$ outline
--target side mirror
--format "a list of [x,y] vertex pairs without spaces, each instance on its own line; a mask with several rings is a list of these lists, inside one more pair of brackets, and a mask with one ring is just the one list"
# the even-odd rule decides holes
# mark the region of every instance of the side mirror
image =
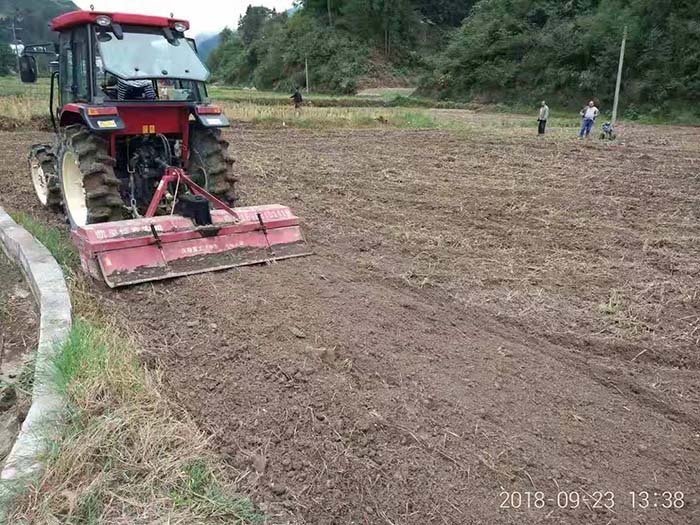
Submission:
[[23,83],[32,83],[36,82],[37,78],[37,67],[35,57],[28,55],[24,55],[19,58],[19,68],[20,78]]

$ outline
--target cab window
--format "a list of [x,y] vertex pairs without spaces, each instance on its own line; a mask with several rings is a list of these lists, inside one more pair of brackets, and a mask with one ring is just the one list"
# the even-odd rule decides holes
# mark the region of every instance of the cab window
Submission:
[[72,30],[61,33],[59,40],[61,48],[60,76],[61,90],[61,105],[72,102],[89,102],[89,69],[88,32],[87,27],[79,27]]

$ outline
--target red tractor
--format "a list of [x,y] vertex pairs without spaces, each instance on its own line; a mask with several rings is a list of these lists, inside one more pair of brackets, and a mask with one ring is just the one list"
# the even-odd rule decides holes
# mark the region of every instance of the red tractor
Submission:
[[[298,221],[289,208],[278,205],[232,208],[236,204],[235,183],[228,146],[219,129],[230,125],[221,108],[208,102],[206,83],[210,73],[197,55],[194,40],[184,37],[189,22],[179,19],[119,13],[76,11],[56,17],[50,25],[59,35],[54,51],[59,57],[52,73],[49,109],[56,134],[54,145],[34,144],[29,156],[32,181],[42,205],[65,213],[85,271],[115,286],[308,254]],[[37,77],[35,53],[47,53],[48,46],[27,46],[20,60],[20,74],[23,82],[35,82]]]

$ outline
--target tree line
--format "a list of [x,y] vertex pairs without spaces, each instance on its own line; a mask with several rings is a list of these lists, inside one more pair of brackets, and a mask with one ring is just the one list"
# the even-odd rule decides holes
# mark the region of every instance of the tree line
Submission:
[[521,102],[544,97],[562,104],[583,103],[582,98],[594,98],[608,105],[613,96],[621,39],[626,25],[627,37],[622,93],[629,113],[634,112],[634,106],[657,112],[669,111],[675,106],[694,107],[700,100],[700,3],[693,0],[658,1],[654,0],[572,0],[563,2],[551,0],[481,0],[471,10],[461,27],[451,35],[448,46],[440,56],[436,68],[423,84],[426,91],[445,98]]
[[471,5],[469,1],[450,0],[303,0],[292,13],[275,11],[261,6],[249,6],[234,30],[227,28],[221,33],[219,46],[209,56],[208,63],[216,80],[233,84],[253,85],[260,89],[289,89],[294,86],[304,86],[304,68],[307,61],[313,89],[338,93],[354,93],[363,79],[384,75],[391,81],[416,81],[417,76],[430,70],[430,62],[443,44],[448,29],[458,27]]

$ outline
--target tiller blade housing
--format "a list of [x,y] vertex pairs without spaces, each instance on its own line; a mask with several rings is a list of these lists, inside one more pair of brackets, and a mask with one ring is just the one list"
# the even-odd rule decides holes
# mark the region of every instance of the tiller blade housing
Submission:
[[[193,193],[207,198],[217,209],[211,211],[211,224],[197,225],[193,219],[178,215],[155,216],[82,226],[72,232],[72,237],[79,250],[83,270],[96,278],[104,280],[111,288],[115,287],[283,259],[311,254],[303,235],[298,219],[288,207],[277,204],[234,208],[230,208],[191,181],[187,175],[176,173],[173,177],[188,185]],[[166,177],[154,199],[162,197],[161,189],[169,182]]]
[[277,260],[311,254],[299,226],[299,220],[288,207],[279,205],[265,205],[234,209],[241,219],[238,223],[231,222],[231,217],[226,211],[216,210],[211,211],[212,226],[198,226],[189,218],[174,215],[135,219],[88,225],[75,230],[71,235],[79,250],[83,269],[97,279],[103,279],[110,287],[114,287]]

